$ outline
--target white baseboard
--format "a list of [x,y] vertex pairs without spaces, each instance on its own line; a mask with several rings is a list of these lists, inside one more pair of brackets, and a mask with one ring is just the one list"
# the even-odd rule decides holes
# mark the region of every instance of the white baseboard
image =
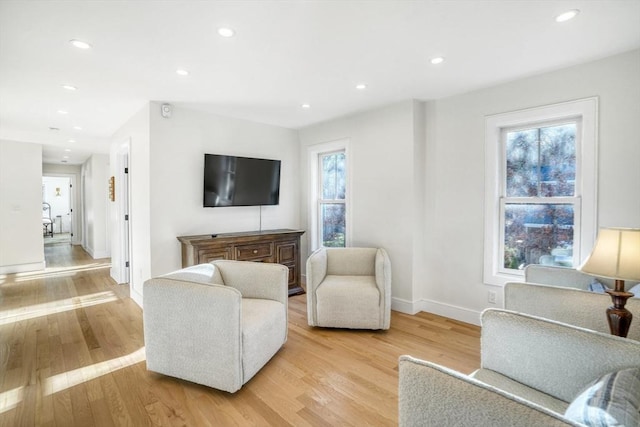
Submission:
[[132,286],[128,285],[130,286],[130,298],[133,299],[136,304],[141,308],[143,308],[143,296],[134,290]]
[[420,311],[423,311],[446,317],[475,325],[480,326],[480,318],[481,312],[465,308],[429,300],[424,300],[424,299],[419,302],[420,306]]
[[481,312],[471,310],[464,308],[429,300],[410,301],[398,298],[392,297],[391,309],[403,313],[413,315],[421,311],[431,313],[463,322],[480,326],[480,318]]
[[20,264],[5,266],[0,266],[0,274],[8,274],[28,272],[44,270],[46,266],[44,261],[42,262],[30,263],[24,264]]
[[95,251],[91,248],[90,248],[83,246],[83,248],[93,259],[97,259],[108,258],[111,256],[110,251]]
[[394,297],[392,297],[391,306],[392,310],[407,314],[414,315],[420,311],[419,302],[414,302]]

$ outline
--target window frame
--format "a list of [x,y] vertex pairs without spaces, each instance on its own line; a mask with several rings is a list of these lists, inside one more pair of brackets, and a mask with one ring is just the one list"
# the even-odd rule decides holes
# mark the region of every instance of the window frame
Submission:
[[[347,177],[346,163],[347,161],[345,148],[336,150],[317,153],[317,166],[318,176],[316,193],[317,191],[317,206],[316,204],[317,214],[316,237],[319,243],[324,243],[322,221],[322,209],[323,205],[328,205],[341,204],[345,206],[345,248],[346,246],[346,241],[348,233],[346,221],[347,191],[346,193]],[[323,169],[322,164],[324,158],[336,154],[344,154],[345,160],[345,199],[324,199],[323,182]]]
[[323,242],[321,232],[322,234],[320,207],[321,194],[320,167],[321,156],[324,155],[343,151],[345,155],[345,177],[346,181],[344,202],[345,206],[345,247],[351,246],[351,192],[351,175],[350,140],[345,138],[339,140],[322,143],[310,146],[308,148],[309,184],[308,214],[309,220],[309,243],[311,252],[321,247]]
[[[488,116],[485,125],[485,223],[484,284],[501,286],[510,281],[523,281],[524,271],[505,268],[503,255],[504,243],[504,209],[507,203],[528,204],[572,204],[574,208],[574,246],[573,261],[576,266],[589,254],[594,242],[597,229],[597,127],[598,97],[593,97],[579,100]],[[506,197],[506,157],[505,147],[506,133],[516,130],[553,125],[576,121],[576,173],[575,192],[573,197]]]

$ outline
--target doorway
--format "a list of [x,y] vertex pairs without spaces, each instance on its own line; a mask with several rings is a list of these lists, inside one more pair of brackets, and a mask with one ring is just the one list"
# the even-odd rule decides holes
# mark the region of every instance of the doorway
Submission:
[[[64,243],[71,244],[73,236],[73,215],[72,182],[71,177],[65,176],[55,176],[43,175],[42,180],[43,222],[43,236],[45,245]],[[44,226],[45,222],[49,225]]]

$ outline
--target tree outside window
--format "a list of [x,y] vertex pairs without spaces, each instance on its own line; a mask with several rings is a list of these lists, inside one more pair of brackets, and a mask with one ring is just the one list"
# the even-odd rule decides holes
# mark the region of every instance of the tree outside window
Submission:
[[576,216],[580,200],[576,196],[576,142],[577,122],[572,122],[524,129],[504,130],[504,165],[503,197],[501,198],[502,248],[503,270],[522,270],[527,264],[544,264],[570,267],[574,266],[574,233],[576,226]]

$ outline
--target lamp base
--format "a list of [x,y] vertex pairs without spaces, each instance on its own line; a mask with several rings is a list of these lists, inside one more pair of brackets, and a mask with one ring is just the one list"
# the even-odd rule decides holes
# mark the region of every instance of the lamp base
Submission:
[[611,334],[623,337],[627,336],[632,319],[632,313],[630,312],[624,307],[628,298],[633,297],[633,294],[628,292],[613,290],[608,290],[607,292],[611,297],[613,302],[613,306],[609,307],[606,311]]

